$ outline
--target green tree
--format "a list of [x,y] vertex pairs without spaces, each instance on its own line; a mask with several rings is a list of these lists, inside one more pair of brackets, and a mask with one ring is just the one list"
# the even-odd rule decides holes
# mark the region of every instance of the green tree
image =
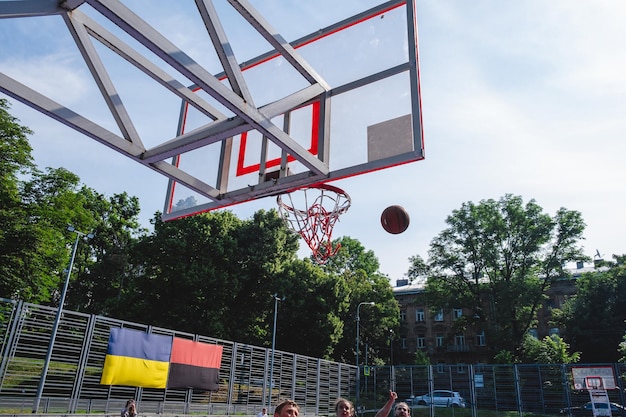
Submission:
[[[9,115],[6,100],[0,100],[0,204],[0,296],[37,303],[58,305],[73,245],[76,235],[67,231],[68,223],[80,231],[98,233],[99,252],[95,249],[94,242],[79,245],[68,291],[67,307],[101,314],[107,312],[102,303],[110,297],[111,274],[104,273],[111,267],[117,252],[126,252],[129,245],[128,238],[110,245],[106,243],[108,235],[124,234],[123,227],[137,229],[136,217],[139,210],[137,199],[129,199],[126,195],[116,196],[108,201],[101,195],[81,184],[78,176],[63,168],[50,168],[40,171],[33,162],[28,137],[33,132],[17,123],[16,119]],[[125,216],[131,217],[126,223],[117,220]],[[102,302],[93,303],[98,297]]]
[[9,114],[9,106],[7,100],[0,98],[0,296],[10,298],[23,299],[29,301],[40,301],[39,297],[27,289],[34,278],[27,265],[32,251],[31,243],[36,239],[36,234],[29,222],[26,207],[22,201],[20,190],[20,176],[29,176],[35,168],[32,157],[32,149],[28,140],[28,135],[32,133],[28,128],[21,126],[15,118]]
[[[40,279],[38,285],[28,289],[38,291],[40,302],[50,302],[57,306],[65,279],[66,273],[76,235],[66,230],[69,224],[81,231],[89,231],[94,223],[93,215],[86,206],[85,196],[81,194],[80,177],[63,168],[47,168],[44,172],[37,171],[32,174],[30,179],[23,183],[21,192],[31,228],[34,232],[34,238],[30,243],[32,254],[29,261],[33,277]],[[78,245],[70,286],[77,276],[76,272],[84,270],[93,262],[89,245]]]
[[247,343],[266,344],[273,304],[270,296],[280,290],[278,277],[288,262],[296,259],[297,237],[286,230],[276,211],[267,211],[258,211],[250,220],[240,220],[230,211],[207,213],[167,222],[155,216],[153,233],[139,239],[133,257],[137,270],[123,300],[124,318],[166,327]]
[[546,336],[541,341],[528,334],[526,334],[522,347],[523,363],[555,364],[560,364],[577,363],[580,359],[580,352],[569,353],[570,347],[560,336],[556,335]]
[[238,248],[231,232],[242,223],[230,211],[198,215],[164,223],[158,214],[153,219],[154,233],[139,239],[133,253],[133,261],[137,269],[137,274],[130,278],[126,292],[120,303],[123,308],[118,317],[159,326],[225,338],[228,334],[229,320],[226,302],[232,299],[239,289],[238,276],[230,274],[231,264],[236,264],[235,254]]
[[236,246],[229,267],[228,272],[236,283],[231,301],[227,299],[228,319],[242,325],[229,328],[229,339],[264,345],[268,340],[267,335],[272,321],[269,317],[273,318],[273,299],[271,295],[276,293],[280,296],[291,296],[291,294],[280,294],[285,284],[280,278],[286,267],[297,258],[298,237],[286,229],[276,210],[259,210],[253,214],[252,218],[242,221],[240,225],[231,232]]
[[360,324],[360,361],[363,362],[367,354],[370,364],[384,364],[388,359],[387,347],[389,330],[397,333],[399,328],[399,307],[394,297],[389,278],[378,271],[380,266],[373,251],[365,249],[358,240],[348,237],[343,237],[334,241],[333,245],[341,245],[339,250],[326,264],[322,266],[323,270],[336,280],[344,281],[345,295],[348,305],[340,314],[344,327],[343,335],[337,346],[333,355],[333,359],[338,361],[353,362],[356,358],[356,316],[358,305],[362,302],[374,302],[375,306],[362,306],[359,312]]
[[432,240],[430,247],[428,265],[429,275],[426,287],[429,305],[434,309],[445,308],[466,308],[472,312],[456,322],[457,326],[466,327],[484,328],[489,341],[496,349],[509,351],[517,355],[521,354],[519,348],[528,329],[535,324],[537,309],[542,305],[545,291],[554,281],[567,273],[562,266],[571,261],[586,259],[577,245],[585,226],[580,213],[560,208],[554,217],[544,213],[541,207],[533,200],[525,204],[520,196],[506,195],[499,200],[484,200],[477,204],[470,202],[464,203],[460,209],[454,211],[446,220],[448,227]]
[[626,329],[626,324],[623,320],[626,316],[626,255],[618,256],[614,255],[614,262],[606,262],[607,268],[598,269],[591,273],[587,273],[577,280],[576,285],[577,289],[576,295],[565,302],[560,313],[555,315],[555,320],[567,330],[563,336],[574,349],[582,352],[581,357],[582,361],[594,363],[603,362],[615,362],[620,358],[617,349]]
[[[276,349],[299,353],[307,356],[331,359],[336,353],[336,349],[345,330],[345,324],[341,318],[346,312],[349,305],[346,284],[343,280],[335,279],[309,260],[292,260],[277,276],[277,295],[285,299],[278,303]],[[271,332],[266,339],[270,340]]]
[[414,364],[417,365],[430,365],[430,360],[427,354],[427,353],[422,350],[417,350],[415,353],[415,357]]
[[80,199],[76,194],[79,180],[77,176],[64,169],[48,169],[44,172],[39,171],[33,162],[28,137],[32,132],[27,128],[19,125],[16,119],[9,115],[7,100],[0,100],[0,214],[0,296],[44,304],[58,302],[64,278],[63,270],[67,265],[73,239],[65,231],[66,225],[71,221],[89,217],[81,210]]
[[94,237],[80,247],[86,256],[80,258],[78,270],[68,293],[67,304],[74,310],[103,315],[117,315],[125,309],[121,301],[125,293],[133,289],[129,287],[136,270],[132,260],[132,251],[138,239],[148,232],[140,226],[138,219],[140,208],[138,199],[125,193],[117,194],[109,198],[87,187],[83,187],[79,193],[83,200],[84,209],[90,214],[91,220],[82,232],[93,233]]

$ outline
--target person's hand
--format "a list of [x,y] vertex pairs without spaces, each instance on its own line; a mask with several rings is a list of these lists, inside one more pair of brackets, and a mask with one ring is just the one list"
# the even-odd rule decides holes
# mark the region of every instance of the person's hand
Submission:
[[390,400],[391,400],[395,401],[398,397],[397,393],[393,391],[390,391]]

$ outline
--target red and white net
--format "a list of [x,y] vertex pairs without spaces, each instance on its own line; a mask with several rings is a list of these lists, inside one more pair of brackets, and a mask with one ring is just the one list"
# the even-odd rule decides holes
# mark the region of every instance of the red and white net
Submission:
[[351,202],[349,195],[339,188],[325,184],[317,185],[296,190],[278,196],[277,201],[279,208],[279,212],[287,227],[301,236],[309,246],[317,263],[324,264],[338,251],[339,246],[333,248],[332,241],[332,234],[333,228],[339,217],[349,209]]

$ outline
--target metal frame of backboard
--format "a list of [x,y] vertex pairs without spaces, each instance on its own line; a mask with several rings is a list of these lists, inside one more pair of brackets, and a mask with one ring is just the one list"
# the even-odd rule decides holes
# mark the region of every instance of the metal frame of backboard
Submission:
[[[89,70],[118,128],[117,134],[4,73],[0,73],[0,92],[109,147],[170,179],[163,216],[165,220],[186,216],[266,196],[275,195],[293,189],[423,159],[423,147],[417,42],[417,29],[414,0],[393,0],[385,2],[292,42],[287,42],[247,0],[227,0],[229,4],[272,47],[266,53],[244,63],[236,61],[224,28],[211,0],[194,0],[223,70],[221,74],[211,73],[119,0],[23,0],[0,2],[0,19],[58,15],[62,18]],[[329,109],[332,97],[407,71],[410,81],[412,135],[415,147],[411,152],[334,172],[329,169],[328,149],[331,144],[328,139]],[[300,46],[397,7],[406,7],[408,58],[405,63],[332,88],[298,52]],[[184,108],[191,107],[208,118],[209,122],[188,132],[179,129],[175,136],[154,146],[147,147],[120,96],[94,41],[104,46],[182,100]],[[306,168],[306,172],[290,175],[287,168],[275,176],[261,175],[258,183],[247,185],[239,189],[224,191],[218,184],[206,182],[200,175],[179,168],[179,155],[217,143],[227,149],[232,136],[256,130],[267,140],[280,148],[285,156],[293,159]],[[257,106],[242,74],[245,69],[278,55],[307,81],[308,86],[269,103]],[[315,154],[289,135],[284,126],[277,126],[272,119],[314,102],[319,103],[319,136]],[[207,199],[207,203],[172,212],[172,192],[177,184]],[[137,42],[140,48],[124,40],[101,24],[103,18]],[[182,83],[182,79],[191,81],[192,85]]]

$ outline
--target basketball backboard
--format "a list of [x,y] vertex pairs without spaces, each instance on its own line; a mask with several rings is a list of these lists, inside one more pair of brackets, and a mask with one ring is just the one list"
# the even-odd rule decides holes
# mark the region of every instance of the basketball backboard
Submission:
[[[415,1],[409,0],[337,2],[333,0],[268,2],[247,0],[168,2],[151,2],[107,0],[70,0],[58,2],[26,0],[0,3],[0,18],[58,16],[64,25],[67,38],[73,40],[114,120],[108,125],[96,122],[60,103],[63,98],[48,96],[17,79],[0,72],[0,91],[36,109],[169,178],[163,217],[165,221],[297,189],[416,161],[424,158],[422,133]],[[126,95],[121,92],[125,73],[111,64],[124,61],[128,71],[140,72],[152,84],[164,90],[163,99],[144,104],[170,110],[172,100],[179,102],[178,128],[164,138],[142,134],[145,130],[136,123],[128,103],[142,99],[145,86]],[[148,22],[161,6],[161,13],[172,13],[172,26],[157,27]],[[171,28],[184,8],[195,12],[185,16],[177,32]],[[179,35],[194,34],[192,43]]]
[[595,390],[599,389],[610,390],[617,388],[616,380],[613,368],[609,366],[573,366],[571,370],[574,387],[574,389],[581,390]]

